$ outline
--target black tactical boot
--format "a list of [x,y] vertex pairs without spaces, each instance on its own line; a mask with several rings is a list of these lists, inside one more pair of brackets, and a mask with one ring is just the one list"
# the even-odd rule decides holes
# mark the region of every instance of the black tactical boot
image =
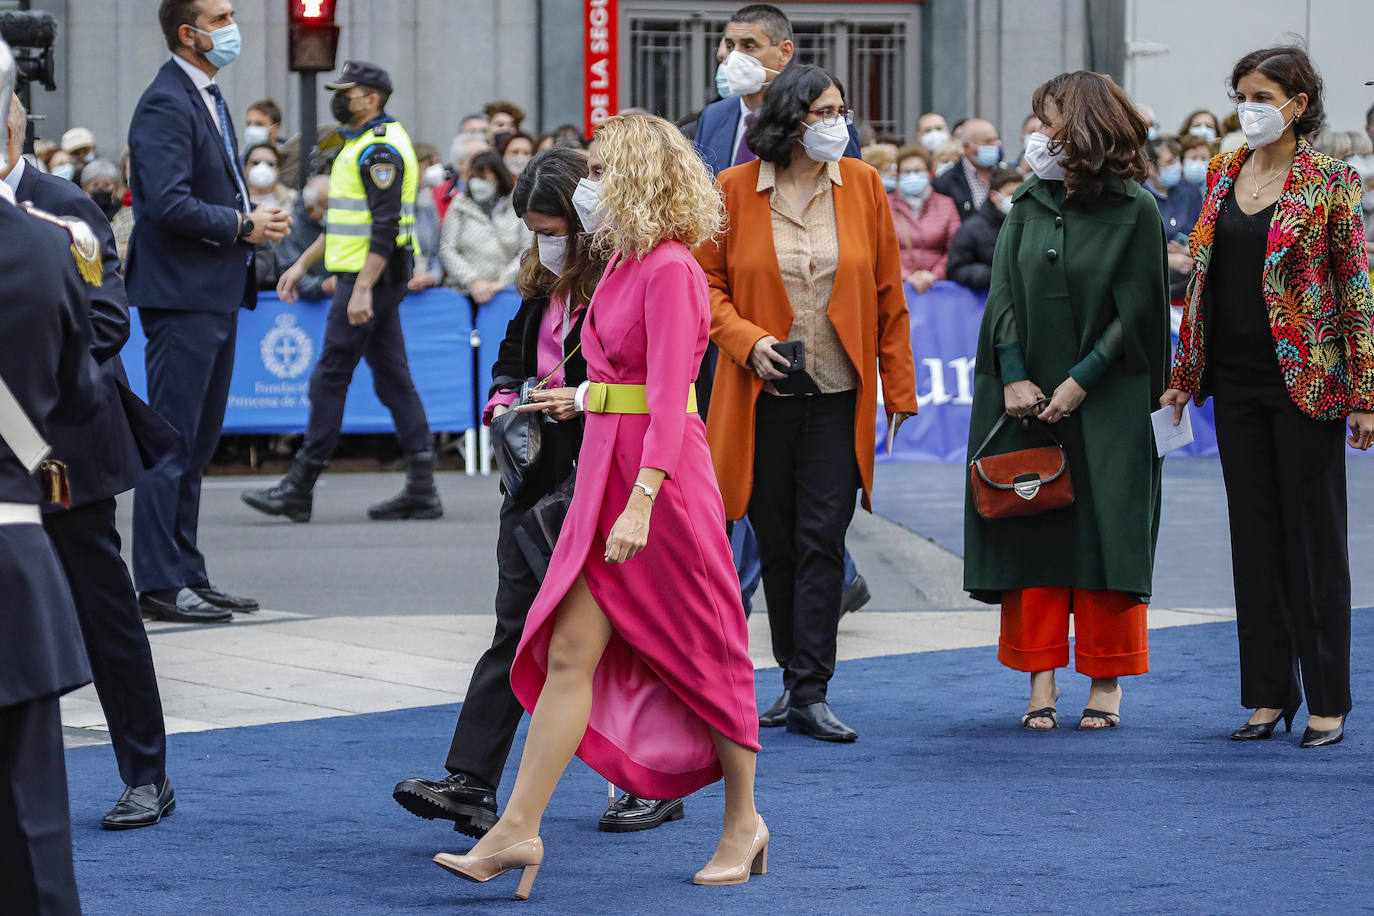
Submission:
[[443,516],[443,509],[434,481],[435,452],[431,450],[405,456],[406,481],[402,491],[394,497],[369,507],[367,514],[372,520],[437,519]]
[[311,518],[313,503],[313,489],[317,479],[326,464],[313,462],[298,453],[284,478],[275,486],[267,489],[249,490],[241,492],[241,500],[250,507],[269,515],[286,517],[295,522],[308,522]]

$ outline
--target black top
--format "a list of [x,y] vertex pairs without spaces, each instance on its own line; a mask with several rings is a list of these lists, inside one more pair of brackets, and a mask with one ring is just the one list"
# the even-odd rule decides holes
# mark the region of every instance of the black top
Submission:
[[1210,292],[1211,329],[1207,362],[1217,379],[1234,382],[1269,383],[1280,378],[1275,348],[1262,289],[1268,235],[1276,203],[1253,215],[1247,215],[1236,203],[1233,190],[1222,202],[1215,226],[1215,240],[1206,289]]

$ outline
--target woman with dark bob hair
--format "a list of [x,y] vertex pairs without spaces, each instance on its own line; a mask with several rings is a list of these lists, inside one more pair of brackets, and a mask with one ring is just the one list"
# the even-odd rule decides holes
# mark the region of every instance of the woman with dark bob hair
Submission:
[[1268,739],[1281,718],[1288,730],[1305,694],[1310,716],[1301,746],[1318,747],[1339,743],[1352,702],[1349,675],[1351,604],[1344,444],[1366,451],[1374,442],[1374,304],[1363,241],[1360,176],[1348,165],[1314,150],[1305,139],[1324,124],[1322,82],[1304,50],[1286,45],[1255,51],[1237,62],[1229,79],[1246,145],[1211,160],[1203,209],[1189,240],[1195,264],[1169,389],[1160,401],[1180,415],[1190,398],[1199,404],[1214,395],[1216,432],[1228,502],[1239,648],[1242,705],[1255,711],[1231,739]]
[[[1149,413],[1165,384],[1170,340],[1164,229],[1153,196],[1145,189],[1147,124],[1115,83],[1102,74],[1080,71],[1054,77],[1035,91],[1032,105],[1043,127],[1027,139],[1026,158],[1035,175],[1020,186],[996,245],[989,295],[978,345],[968,456],[1042,446],[1054,438],[1065,448],[1076,501],[1056,510],[1007,518],[983,518],[969,489],[965,527],[965,587],[977,599],[1002,604],[999,662],[1030,674],[1030,701],[1021,726],[1035,731],[1057,728],[1055,670],[1069,662],[1069,620],[1074,617],[1076,669],[1092,679],[1088,700],[1078,726],[1085,730],[1117,727],[1122,694],[1118,678],[1148,671],[1146,607],[1150,594],[1160,506],[1161,463],[1155,454]],[[1022,419],[1021,423],[1002,424],[1003,415]]]
[[890,425],[917,411],[912,351],[899,248],[891,212],[879,173],[861,160],[843,158],[851,115],[837,80],[820,68],[792,63],[772,83],[746,141],[760,159],[719,173],[731,230],[722,242],[704,244],[696,252],[711,285],[712,339],[720,349],[707,425],[712,455],[729,520],[749,516],[758,538],[774,655],[783,671],[782,697],[760,717],[760,726],[779,726],[823,741],[853,741],[857,736],[827,706],[827,686],[834,672],[844,570],[844,540],[860,487],[865,508],[870,508],[879,374]]

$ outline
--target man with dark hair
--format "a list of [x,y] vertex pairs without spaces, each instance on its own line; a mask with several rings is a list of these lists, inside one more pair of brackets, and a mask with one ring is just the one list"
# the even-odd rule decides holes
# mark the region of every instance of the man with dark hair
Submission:
[[306,523],[311,518],[315,482],[339,443],[347,392],[359,360],[365,358],[372,371],[379,400],[390,410],[405,462],[406,480],[401,493],[368,509],[368,517],[377,520],[440,519],[443,510],[434,482],[435,455],[425,411],[411,379],[399,311],[420,252],[415,230],[420,171],[413,145],[405,129],[384,111],[393,87],[388,72],[367,61],[348,61],[337,79],[324,87],[335,93],[330,111],[343,128],[344,143],[331,169],[325,230],[280,278],[277,290],[283,301],[293,303],[305,275],[322,259],[336,282],[321,355],[309,381],[310,408],[305,438],[286,476],[272,488],[242,492],[242,502],[264,513]]
[[180,443],[140,477],[134,502],[134,572],[144,616],[193,623],[230,621],[233,611],[257,611],[258,602],[226,594],[211,583],[197,540],[201,480],[220,438],[233,366],[238,309],[256,306],[254,245],[279,241],[289,233],[290,215],[275,207],[251,209],[229,108],[214,77],[237,58],[241,43],[230,0],[162,0],[157,16],[173,58],[162,66],[138,103],[129,127],[130,185],[137,217],[129,247],[125,281],[130,304],[138,308],[147,343],[145,353],[149,404],[180,433]]

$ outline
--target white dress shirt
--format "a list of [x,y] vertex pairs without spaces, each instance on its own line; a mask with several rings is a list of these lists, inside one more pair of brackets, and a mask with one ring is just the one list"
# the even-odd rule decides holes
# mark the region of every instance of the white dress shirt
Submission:
[[188,76],[199,93],[216,127],[222,130],[219,115],[217,102],[208,90],[209,85],[214,84],[214,79],[179,55],[174,55],[173,60]]
[[14,201],[14,196],[18,194],[19,185],[21,181],[28,164],[22,155],[20,156],[10,173],[5,178],[3,183],[12,193],[10,197],[12,203]]

